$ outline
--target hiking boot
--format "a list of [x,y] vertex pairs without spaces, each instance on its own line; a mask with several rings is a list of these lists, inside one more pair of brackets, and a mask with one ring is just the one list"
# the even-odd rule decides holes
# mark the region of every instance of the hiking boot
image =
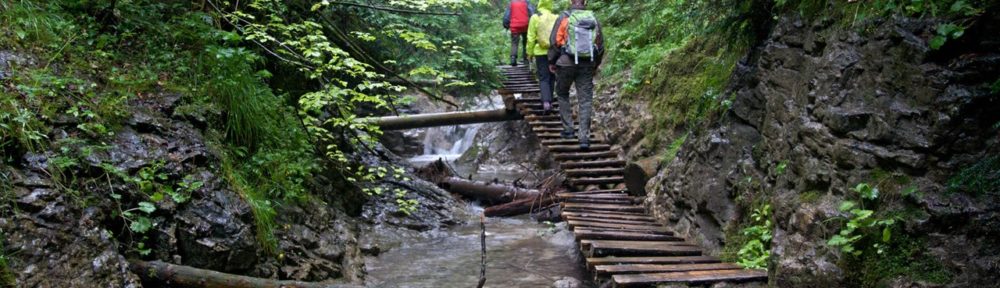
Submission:
[[576,138],[575,135],[575,133],[571,132],[567,132],[563,131],[562,133],[561,131],[561,137],[564,139],[572,139]]
[[550,102],[543,102],[543,114],[547,114],[551,112],[552,108],[552,106]]
[[517,67],[518,63],[517,62],[516,57],[511,57],[511,61],[510,66],[515,67]]
[[589,150],[590,146],[589,140],[582,140],[580,143],[580,149],[584,151],[585,151]]

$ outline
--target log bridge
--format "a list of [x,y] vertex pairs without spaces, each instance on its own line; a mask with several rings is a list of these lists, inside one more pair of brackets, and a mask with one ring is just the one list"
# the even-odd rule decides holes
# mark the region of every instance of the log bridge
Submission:
[[[610,281],[614,287],[652,287],[665,284],[706,285],[723,282],[767,282],[768,271],[745,269],[734,263],[725,263],[716,257],[705,255],[700,247],[687,241],[649,214],[642,204],[644,199],[628,195],[624,177],[626,161],[619,156],[621,152],[596,133],[600,127],[593,127],[590,150],[581,150],[576,139],[561,139],[562,126],[558,114],[543,114],[537,80],[526,66],[501,66],[505,79],[499,91],[507,108],[501,110],[451,113],[381,118],[368,118],[387,130],[524,119],[530,124],[531,131],[551,157],[558,162],[571,188],[568,192],[558,194],[554,201],[560,204],[560,215],[574,234],[588,269],[599,282]],[[454,181],[448,185],[462,185],[467,184]],[[501,191],[482,191],[482,193],[504,193]]]

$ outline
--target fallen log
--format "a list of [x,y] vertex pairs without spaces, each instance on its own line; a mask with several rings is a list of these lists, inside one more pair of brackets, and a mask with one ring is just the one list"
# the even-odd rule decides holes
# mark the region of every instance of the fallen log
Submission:
[[396,116],[376,117],[358,119],[360,122],[373,124],[380,127],[383,130],[397,130],[443,126],[447,126],[480,123],[508,121],[523,119],[523,116],[516,112],[503,109],[491,110],[457,112],[435,113]]
[[541,210],[550,205],[556,203],[557,197],[540,196],[532,198],[520,200],[504,204],[489,207],[484,209],[484,215],[488,217],[495,217],[514,216],[533,212]]
[[171,287],[212,288],[273,288],[277,287],[286,288],[357,288],[364,287],[358,285],[278,280],[251,277],[231,274],[156,261],[149,262],[137,260],[130,260],[130,270],[145,281],[164,283]]
[[542,194],[537,190],[516,187],[506,185],[468,180],[456,177],[445,177],[438,182],[439,187],[448,191],[481,201],[492,205],[506,203],[520,199],[531,198],[537,197]]

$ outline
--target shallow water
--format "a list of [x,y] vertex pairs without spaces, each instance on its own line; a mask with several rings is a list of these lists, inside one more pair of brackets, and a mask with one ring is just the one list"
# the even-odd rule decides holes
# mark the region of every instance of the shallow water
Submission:
[[[538,223],[527,216],[510,218],[486,218],[487,244],[486,287],[550,287],[559,278],[569,276],[585,282],[583,287],[593,287],[587,280],[588,276],[572,235],[566,228],[564,223],[552,224]],[[429,233],[425,233],[375,257],[369,257],[366,262],[368,287],[474,287],[478,284],[481,265],[480,225],[478,218],[470,220],[468,224]],[[480,215],[476,210],[469,215]],[[482,208],[470,207],[472,211]]]

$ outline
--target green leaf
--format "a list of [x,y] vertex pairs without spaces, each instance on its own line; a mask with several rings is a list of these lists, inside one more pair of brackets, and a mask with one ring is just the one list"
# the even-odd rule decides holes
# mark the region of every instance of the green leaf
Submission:
[[141,234],[149,231],[152,227],[152,222],[150,218],[144,217],[139,217],[134,221],[132,221],[129,227],[131,231]]
[[936,35],[930,40],[929,45],[931,49],[936,50],[943,46],[947,40],[948,39],[944,36],[940,35]]
[[888,227],[883,228],[882,235],[882,241],[885,242],[889,242],[891,239],[891,226],[886,226]]
[[840,206],[839,209],[840,211],[845,212],[846,212],[852,209],[856,206],[856,203],[852,201],[843,201]]
[[149,214],[155,211],[156,209],[154,204],[149,202],[140,202],[138,205],[138,209],[141,211],[146,212],[144,213]]

